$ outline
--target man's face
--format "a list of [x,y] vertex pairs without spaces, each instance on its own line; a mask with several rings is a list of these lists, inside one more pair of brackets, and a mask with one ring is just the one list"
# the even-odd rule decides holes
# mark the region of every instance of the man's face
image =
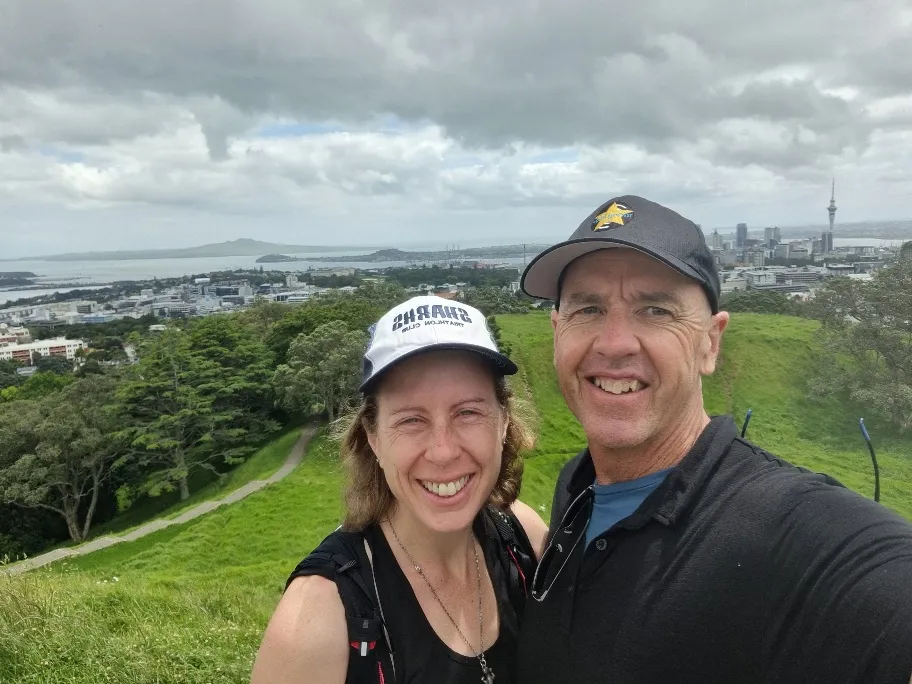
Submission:
[[676,430],[704,417],[700,376],[714,371],[722,333],[729,318],[725,312],[712,316],[706,296],[698,284],[643,253],[625,247],[595,251],[576,260],[568,269],[562,285],[559,311],[551,312],[554,331],[554,361],[559,383],[566,402],[583,427],[590,445],[608,449],[633,449],[655,447],[675,438]]

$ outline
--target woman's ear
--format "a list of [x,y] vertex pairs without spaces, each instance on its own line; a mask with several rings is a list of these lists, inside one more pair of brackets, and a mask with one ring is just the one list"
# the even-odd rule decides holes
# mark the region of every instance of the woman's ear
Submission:
[[367,441],[371,449],[375,456],[375,458],[382,469],[382,464],[380,461],[379,456],[377,456],[378,451],[377,444],[377,437],[376,433],[368,429],[367,425],[363,425]]

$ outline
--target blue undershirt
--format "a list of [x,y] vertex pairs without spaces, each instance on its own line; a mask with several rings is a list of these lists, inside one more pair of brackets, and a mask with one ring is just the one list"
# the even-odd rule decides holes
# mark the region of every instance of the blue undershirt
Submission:
[[586,532],[586,545],[620,521],[631,515],[642,503],[664,480],[674,468],[669,468],[634,480],[603,485],[594,484],[594,503],[591,517]]

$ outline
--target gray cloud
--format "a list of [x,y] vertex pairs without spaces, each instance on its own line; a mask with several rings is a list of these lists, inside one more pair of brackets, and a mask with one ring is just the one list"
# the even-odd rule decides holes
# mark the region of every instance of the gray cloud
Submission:
[[[619,5],[589,0],[555,4],[510,0],[493,5],[477,0],[458,4],[403,2],[258,2],[254,0],[136,3],[101,0],[32,2],[13,0],[13,13],[0,23],[0,79],[23,86],[44,87],[79,84],[123,96],[146,90],[179,97],[219,98],[245,114],[278,113],[314,120],[366,121],[385,111],[410,120],[433,120],[445,126],[451,135],[470,144],[497,147],[516,139],[555,145],[623,140],[666,141],[678,138],[717,118],[733,116],[794,120],[822,133],[849,125],[859,130],[855,141],[864,143],[866,123],[847,103],[821,93],[814,82],[752,84],[740,94],[720,86],[730,79],[745,78],[777,66],[799,65],[831,73],[829,86],[854,86],[864,93],[907,93],[911,72],[902,55],[912,56],[912,29],[897,28],[908,2],[875,0],[870,3],[778,0],[764,3],[728,3],[712,0]],[[206,122],[211,149],[225,156],[214,139],[237,128]]]
[[[279,215],[302,211],[339,217],[358,210],[374,214],[377,224],[429,212],[583,210],[606,194],[630,190],[658,195],[714,217],[730,211],[766,211],[764,200],[788,197],[798,204],[820,190],[834,171],[884,198],[881,209],[900,212],[909,187],[912,111],[912,0],[770,0],[764,3],[665,0],[622,4],[591,0],[545,3],[529,0],[434,2],[419,0],[271,0],[166,0],[140,4],[119,0],[6,0],[0,19],[0,202],[28,203],[30,222],[47,206],[87,216],[121,205],[185,212]],[[277,121],[298,124],[329,123],[329,129],[275,137],[257,136],[258,127]],[[548,158],[554,150],[571,153],[566,160]]]

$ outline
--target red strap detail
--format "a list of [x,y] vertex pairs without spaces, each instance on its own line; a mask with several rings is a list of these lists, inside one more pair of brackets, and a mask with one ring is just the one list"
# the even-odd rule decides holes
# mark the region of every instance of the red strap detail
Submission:
[[513,550],[509,547],[506,548],[513,561],[517,569],[523,584],[523,592],[527,597],[527,581],[521,566],[513,552]]
[[[361,644],[362,642],[356,642],[352,641],[354,642],[350,642],[350,646],[357,651],[360,651]],[[376,647],[376,641],[368,642],[368,650],[371,651]]]
[[379,684],[385,684],[385,680],[381,663],[378,660],[378,666]]

